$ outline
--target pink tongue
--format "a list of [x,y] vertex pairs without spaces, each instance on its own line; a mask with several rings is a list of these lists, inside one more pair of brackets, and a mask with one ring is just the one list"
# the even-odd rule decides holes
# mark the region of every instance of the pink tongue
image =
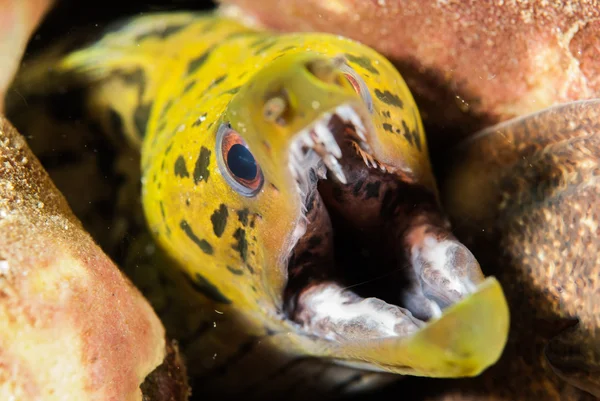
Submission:
[[331,340],[363,340],[390,337],[404,337],[420,329],[425,323],[412,316],[411,312],[406,309],[390,304],[376,298],[363,298],[333,282],[329,282],[312,286],[305,290],[299,295],[296,315],[294,320],[303,325],[306,330]]

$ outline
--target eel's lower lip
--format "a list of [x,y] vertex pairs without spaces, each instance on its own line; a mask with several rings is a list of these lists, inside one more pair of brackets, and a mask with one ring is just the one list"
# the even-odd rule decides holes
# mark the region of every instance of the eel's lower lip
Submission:
[[426,323],[413,332],[405,335],[373,338],[366,336],[339,338],[319,350],[326,356],[334,359],[343,364],[367,370],[391,372],[401,374],[442,378],[474,377],[499,360],[506,343],[509,329],[509,309],[501,286],[495,278],[489,277],[477,287],[473,293],[445,310],[441,316]]
[[[319,348],[319,354],[343,363],[366,369],[435,377],[462,377],[475,375],[497,361],[506,343],[509,324],[508,307],[499,283],[493,277],[483,280],[459,282],[460,288],[444,293],[434,286],[427,289],[427,296],[419,298],[428,303],[429,319],[418,319],[410,310],[373,297],[363,298],[333,280],[321,280],[299,289],[293,296],[292,306],[287,307],[292,321],[300,325],[303,330],[328,344]],[[368,168],[378,170],[383,174],[391,173],[370,154],[369,138],[374,137],[369,121],[351,105],[343,105],[329,113],[298,134],[290,149],[290,169],[297,183],[300,197],[305,201],[316,189],[316,180],[326,178],[328,171],[338,183],[347,184],[341,163],[340,140],[350,140]],[[355,128],[348,133],[333,132],[334,120]],[[295,233],[301,238],[306,227]],[[306,219],[301,218],[299,224],[306,224]]]

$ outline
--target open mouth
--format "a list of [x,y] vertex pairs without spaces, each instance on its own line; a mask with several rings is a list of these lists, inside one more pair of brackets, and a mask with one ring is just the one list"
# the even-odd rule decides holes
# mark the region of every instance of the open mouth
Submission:
[[474,257],[450,232],[448,223],[440,211],[435,195],[427,189],[406,179],[406,172],[379,162],[373,151],[377,138],[371,126],[368,113],[361,104],[345,104],[324,115],[296,135],[290,149],[289,167],[296,181],[298,192],[303,204],[303,215],[296,231],[298,239],[290,254],[288,265],[288,282],[285,292],[285,309],[290,319],[312,334],[331,340],[347,340],[410,336],[431,321],[440,317],[446,309],[475,291],[484,278]]

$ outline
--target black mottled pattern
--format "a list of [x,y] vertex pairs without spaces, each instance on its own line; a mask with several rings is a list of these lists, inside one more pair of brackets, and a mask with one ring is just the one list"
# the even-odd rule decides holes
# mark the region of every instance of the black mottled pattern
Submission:
[[134,39],[137,43],[153,37],[164,40],[173,35],[179,32],[185,28],[189,24],[179,24],[167,26],[163,28],[152,31],[146,32],[139,35]]
[[197,82],[196,80],[192,80],[185,86],[182,92],[184,94],[188,93],[196,84]]
[[206,119],[207,113],[204,113],[199,117],[192,123],[192,127],[196,127],[201,125],[202,122]]
[[148,122],[153,103],[151,102],[145,104],[139,104],[136,109],[134,113],[134,122],[137,130],[139,134],[142,138],[145,136]]
[[249,217],[249,211],[246,207],[245,209],[239,210],[237,212],[238,220],[243,224],[241,225],[246,226],[248,225]]
[[269,38],[271,39],[260,47],[255,49],[256,50],[252,53],[255,55],[258,55],[262,53],[271,48],[277,44],[277,40]]
[[387,90],[383,91],[383,92],[378,89],[375,89],[375,94],[379,100],[391,106],[397,107],[399,108],[403,108],[403,103],[401,99],[396,95],[392,93]]
[[383,117],[387,118],[391,118],[391,114],[389,110],[385,110],[387,111],[382,111],[381,113]]
[[184,232],[205,254],[210,255],[214,253],[213,247],[207,241],[196,236],[192,229],[186,220],[182,220],[180,223],[180,227]]
[[248,252],[248,243],[246,237],[246,231],[242,228],[238,228],[235,232],[233,236],[238,242],[231,247],[238,252],[244,264],[247,260]]
[[221,204],[217,210],[215,210],[211,216],[211,221],[213,229],[215,235],[220,238],[223,234],[227,224],[228,216],[228,212],[227,208],[225,204]]
[[384,130],[390,132],[390,133],[394,133],[394,130],[392,125],[387,123],[384,123],[382,126]]
[[159,119],[163,119],[166,115],[170,108],[172,107],[173,103],[173,99],[169,99],[165,104],[162,109],[160,113]]
[[227,74],[223,74],[225,75],[222,75],[213,80],[209,86],[204,90],[200,97],[202,97],[208,92],[216,86],[217,86],[223,82],[227,77]]
[[237,86],[221,93],[221,95],[225,95],[229,94],[231,95],[235,94],[240,90],[241,86]]
[[163,202],[162,200],[158,202],[160,203],[159,204],[162,218],[163,218],[163,221],[166,221],[166,215]]
[[413,138],[409,129],[405,121],[403,119],[402,123],[403,129],[403,137],[408,141],[411,146],[414,146],[413,139]]
[[421,144],[421,139],[416,130],[411,131],[405,121],[402,121],[403,129],[404,130],[403,135],[412,146],[413,142],[413,141],[419,151],[423,150],[422,149]]
[[214,47],[212,47],[207,50],[201,55],[193,59],[189,62],[186,74],[189,75],[193,74],[201,68],[205,63],[214,49]]
[[202,146],[200,152],[199,156],[196,162],[193,174],[194,179],[194,183],[197,185],[199,182],[203,180],[207,183],[209,176],[209,171],[208,169],[210,161],[211,151],[206,148],[207,147]]
[[243,270],[234,268],[228,265],[226,267],[231,273],[235,275],[240,276],[244,274]]
[[218,288],[204,277],[198,273],[195,274],[193,279],[184,273],[185,277],[187,277],[191,285],[194,289],[213,301],[217,303],[226,304],[231,304],[231,300],[224,295]]
[[356,56],[348,53],[344,55],[346,56],[347,60],[360,66],[370,72],[376,75],[379,75],[379,71],[373,66],[372,61],[371,59],[365,56]]
[[189,173],[184,159],[183,156],[179,155],[176,160],[174,166],[174,172],[175,176],[183,178],[185,178],[189,177]]

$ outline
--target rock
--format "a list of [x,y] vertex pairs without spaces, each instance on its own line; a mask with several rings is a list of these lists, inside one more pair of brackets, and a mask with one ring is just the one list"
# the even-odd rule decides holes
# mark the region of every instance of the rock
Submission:
[[331,1],[309,0],[289,0],[284,2],[276,0],[219,0],[229,14],[266,27],[283,31],[323,31],[346,36],[362,42],[381,52],[393,61],[402,73],[420,106],[433,151],[442,150],[449,144],[482,128],[514,117],[528,114],[562,102],[600,96],[600,47],[597,42],[600,32],[600,3],[596,0],[571,0],[560,2],[542,0],[526,1],[504,0],[492,1],[420,0],[341,0]]
[[141,384],[145,382],[143,390],[155,396],[144,400],[186,400],[188,393],[185,371],[175,349],[165,339],[165,331],[160,321],[146,300],[87,234],[22,138],[5,119],[0,118],[0,400],[142,400]]

